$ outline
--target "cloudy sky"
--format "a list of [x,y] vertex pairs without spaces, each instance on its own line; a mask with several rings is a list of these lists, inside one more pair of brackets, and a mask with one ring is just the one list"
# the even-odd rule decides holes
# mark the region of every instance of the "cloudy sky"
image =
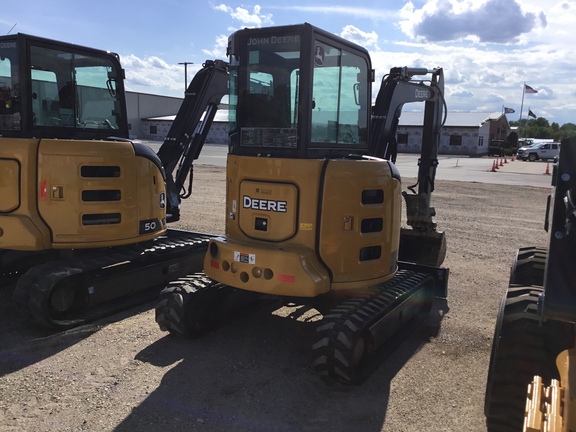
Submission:
[[561,125],[568,122],[576,123],[576,0],[355,0],[292,0],[288,2],[265,0],[249,3],[227,0],[169,0],[155,1],[99,0],[71,2],[67,0],[20,0],[3,9],[0,15],[0,34],[20,32],[118,52],[126,72],[128,90],[157,94],[182,96],[184,91],[184,68],[179,62],[194,62],[187,67],[189,79],[206,59],[224,58],[227,35],[240,28],[295,24],[307,22],[360,44],[369,49],[378,80],[374,91],[379,89],[379,79],[393,66],[444,67],[446,80],[446,97],[449,111],[497,112],[505,106],[516,110],[508,119],[519,120],[524,82],[539,92],[525,95],[523,117],[527,117],[528,107],[536,114]]

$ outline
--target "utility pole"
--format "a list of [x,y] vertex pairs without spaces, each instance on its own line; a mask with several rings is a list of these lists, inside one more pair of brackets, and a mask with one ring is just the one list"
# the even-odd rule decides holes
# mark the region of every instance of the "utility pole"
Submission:
[[188,85],[187,72],[187,67],[189,64],[193,64],[193,62],[181,62],[177,64],[184,65],[185,77],[185,95],[187,90]]

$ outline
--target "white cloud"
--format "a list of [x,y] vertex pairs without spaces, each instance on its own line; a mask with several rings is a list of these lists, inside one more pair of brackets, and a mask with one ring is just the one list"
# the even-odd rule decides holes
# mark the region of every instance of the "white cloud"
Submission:
[[367,48],[372,46],[378,49],[377,43],[378,39],[378,34],[374,31],[368,33],[361,30],[356,27],[351,25],[345,26],[340,35],[341,37],[353,42],[359,45]]
[[[562,124],[568,122],[576,123],[576,119],[569,114],[570,110],[574,113],[576,102],[576,86],[573,79],[573,72],[576,68],[576,60],[569,49],[550,50],[548,46],[539,45],[530,49],[517,48],[502,52],[491,50],[485,47],[457,46],[448,46],[431,43],[403,43],[395,45],[398,51],[371,50],[370,55],[377,74],[377,81],[374,86],[374,96],[378,90],[381,77],[393,67],[410,66],[431,68],[439,66],[444,68],[448,109],[452,111],[500,111],[503,105],[514,108],[519,116],[524,81],[538,90],[538,94],[525,95],[524,110],[529,106],[540,111],[551,122],[556,121]],[[407,109],[419,109],[415,103]],[[547,61],[541,62],[544,57]]]
[[399,26],[404,33],[413,39],[432,42],[466,40],[483,43],[516,43],[520,41],[520,37],[538,28],[546,28],[547,24],[546,14],[541,10],[537,11],[528,11],[516,0],[430,0],[418,10],[410,0],[400,11],[401,19]]
[[219,35],[216,39],[214,47],[212,50],[204,49],[203,48],[202,52],[214,58],[222,59],[226,59],[226,54],[228,42],[228,36],[224,35]]
[[545,12],[548,25],[545,29],[540,29],[532,35],[532,40],[542,43],[553,44],[556,46],[561,46],[573,49],[574,45],[574,29],[576,25],[576,0],[560,0]]
[[[158,57],[153,56],[142,59],[132,54],[121,56],[121,62],[126,74],[125,86],[128,91],[137,91],[145,93],[181,95],[184,85],[184,70],[182,65],[174,64],[170,64]],[[201,65],[188,65],[188,77],[191,78]]]
[[240,7],[234,8],[223,4],[217,6],[213,6],[213,10],[221,11],[229,14],[234,19],[240,21],[242,26],[251,27],[259,27],[263,25],[273,25],[272,14],[261,14],[261,7],[258,5],[254,6],[252,14],[247,9]]

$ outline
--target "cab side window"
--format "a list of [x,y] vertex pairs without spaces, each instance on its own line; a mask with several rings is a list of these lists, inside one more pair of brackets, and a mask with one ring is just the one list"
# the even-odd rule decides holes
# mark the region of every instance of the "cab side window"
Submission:
[[0,130],[5,130],[12,131],[20,129],[20,89],[17,74],[17,67],[11,62],[10,58],[4,56],[0,58]]
[[30,62],[32,85],[32,121],[35,126],[43,126],[86,129],[117,129],[119,112],[117,108],[116,85],[112,65],[108,60],[77,53],[37,46],[30,46]]
[[368,108],[368,96],[365,90],[360,87],[360,77],[367,76],[367,66],[364,59],[355,55],[323,43],[317,42],[314,49],[314,62],[312,125],[311,138],[313,142],[328,144],[355,146],[362,146],[366,144],[366,129]]
[[60,108],[58,90],[55,72],[36,69],[32,69],[31,73],[32,81],[32,101],[33,123],[39,126],[54,126],[59,125],[61,121],[60,116]]

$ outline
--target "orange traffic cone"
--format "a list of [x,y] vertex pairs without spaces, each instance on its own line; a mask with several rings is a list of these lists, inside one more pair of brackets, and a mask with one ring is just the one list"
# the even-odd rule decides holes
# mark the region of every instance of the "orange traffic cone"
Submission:
[[547,165],[545,173],[547,175],[551,174],[550,173],[549,166],[549,162],[547,162]]
[[492,167],[491,172],[496,172],[496,162],[494,159]]
[[504,162],[505,164],[508,163],[507,159],[508,158],[504,157]]
[[512,163],[514,160],[514,154],[512,154],[511,161]]
[[501,166],[503,166],[503,162],[501,158],[500,161],[499,166],[503,167]]

